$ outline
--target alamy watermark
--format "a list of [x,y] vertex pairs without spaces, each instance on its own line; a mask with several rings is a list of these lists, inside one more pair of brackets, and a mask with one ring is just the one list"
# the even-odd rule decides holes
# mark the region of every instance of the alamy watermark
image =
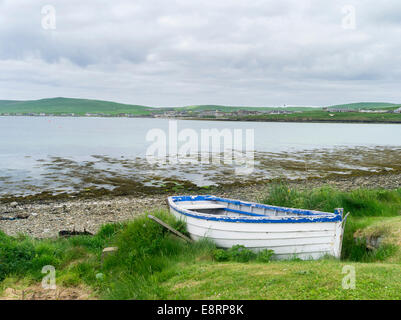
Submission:
[[54,6],[52,5],[46,5],[42,7],[41,11],[42,17],[41,21],[41,25],[44,30],[55,30],[56,28],[56,10]]
[[343,29],[348,30],[355,30],[356,28],[356,8],[352,5],[346,5],[342,7],[342,12],[344,15],[342,21],[342,25]]
[[155,128],[148,131],[145,139],[152,144],[147,148],[146,157],[149,164],[211,164],[233,165],[235,168],[235,174],[244,175],[252,173],[254,169],[254,129],[231,129],[225,128],[220,130],[215,128],[209,129],[201,129],[200,133],[193,129],[186,129],[178,130],[178,123],[174,120],[170,120],[168,126],[168,132],[159,128]]
[[356,287],[356,274],[355,267],[350,265],[345,265],[342,270],[342,274],[346,274],[345,275],[342,280],[342,288],[346,290],[353,289],[357,288]]
[[42,288],[48,290],[54,290],[57,288],[56,283],[56,270],[54,266],[50,265],[47,265],[43,267],[41,272],[44,274],[46,274],[47,275],[43,277],[42,282]]

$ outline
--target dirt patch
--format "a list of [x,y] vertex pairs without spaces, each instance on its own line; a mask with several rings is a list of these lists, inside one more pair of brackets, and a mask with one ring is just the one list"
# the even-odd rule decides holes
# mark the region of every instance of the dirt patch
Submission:
[[366,228],[358,230],[353,235],[354,239],[358,240],[358,239],[366,242],[368,249],[377,248],[381,245],[385,245],[388,244],[392,245],[401,246],[401,217],[394,217],[392,218],[388,218],[383,221],[380,221]]
[[87,288],[81,286],[79,287],[70,288],[62,287],[58,286],[56,290],[47,289],[43,289],[41,285],[37,284],[38,285],[32,285],[24,289],[6,288],[0,296],[0,300],[92,300],[96,299],[92,292]]
[[385,222],[375,225],[370,228],[367,228],[370,233],[376,236],[377,236],[377,234],[385,236],[384,237],[384,243],[392,244],[394,245],[401,246],[401,219],[400,217],[396,217],[387,220],[387,218]]

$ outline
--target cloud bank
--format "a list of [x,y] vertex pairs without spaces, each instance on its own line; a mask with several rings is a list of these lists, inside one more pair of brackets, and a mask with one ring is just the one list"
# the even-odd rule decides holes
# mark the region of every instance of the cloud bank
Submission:
[[[0,99],[34,99],[59,96],[102,99],[135,104],[158,106],[209,104],[268,106],[279,105],[323,105],[359,101],[378,101],[401,102],[401,2],[396,0],[379,2],[368,0],[341,2],[315,0],[252,1],[230,0],[156,0],[114,1],[94,0],[44,1],[0,0]],[[43,28],[43,21],[50,17],[41,11],[46,4],[55,9],[55,28]]]

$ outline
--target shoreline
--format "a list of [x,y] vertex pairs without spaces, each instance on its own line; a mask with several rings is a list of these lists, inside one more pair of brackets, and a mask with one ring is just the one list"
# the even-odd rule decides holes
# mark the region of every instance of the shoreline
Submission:
[[[27,218],[5,221],[0,221],[0,230],[9,235],[15,236],[19,234],[25,234],[37,238],[50,238],[57,237],[60,230],[97,232],[101,225],[108,223],[117,223],[131,220],[142,213],[162,209],[167,209],[166,200],[167,196],[185,194],[212,194],[223,197],[258,202],[268,194],[270,186],[275,180],[258,184],[226,186],[214,190],[194,191],[182,190],[178,192],[172,192],[161,194],[145,195],[121,195],[117,196],[107,195],[91,198],[60,199],[34,200],[23,203],[15,202],[7,203],[0,201],[0,216],[7,216],[14,217],[23,215]],[[328,186],[345,191],[361,188],[374,189],[382,188],[387,189],[396,189],[401,187],[401,173],[388,173],[386,174],[372,174],[364,176],[317,178],[301,180],[286,180],[292,188],[302,189],[317,188],[323,186]]]
[[139,118],[173,120],[181,120],[204,121],[209,121],[232,122],[266,122],[297,123],[335,123],[358,124],[401,124],[401,120],[394,121],[386,120],[388,121],[372,120],[351,120],[343,119],[345,120],[313,119],[297,119],[293,120],[289,119],[250,119],[242,118],[238,119],[222,118],[200,118],[178,117],[154,117],[145,115],[141,116],[116,116],[112,115],[108,116],[90,116],[80,115],[72,116],[52,115],[38,116],[16,115],[0,115],[0,117],[21,117],[44,118],[114,118],[121,118],[134,119]]
[[[371,120],[373,121],[367,120],[323,120],[325,119],[317,120],[300,120],[278,119],[213,119],[191,118],[169,118],[172,119],[182,120],[205,121],[220,121],[225,122],[223,121],[238,122],[271,122],[294,123],[337,123],[360,124],[401,124],[401,120],[399,121],[381,121]],[[168,117],[163,119],[169,119]]]

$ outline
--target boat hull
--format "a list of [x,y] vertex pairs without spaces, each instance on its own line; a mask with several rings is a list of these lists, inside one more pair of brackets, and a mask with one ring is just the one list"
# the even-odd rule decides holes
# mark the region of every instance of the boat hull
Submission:
[[203,220],[184,215],[172,208],[170,208],[171,213],[178,219],[185,221],[187,226],[187,230],[193,240],[199,240],[204,238],[208,238],[221,248],[230,248],[235,245],[242,245],[254,251],[259,251],[267,249],[274,251],[274,257],[278,259],[289,259],[293,258],[308,259],[318,259],[326,255],[330,255],[339,258],[341,251],[341,241],[342,229],[341,222],[291,223],[252,223],[230,222]]
[[[241,245],[254,251],[269,250],[273,250],[275,259],[289,259],[293,258],[308,259],[318,259],[327,255],[333,256],[339,258],[341,254],[343,227],[342,219],[330,221],[323,220],[322,222],[304,219],[307,223],[300,219],[293,223],[289,220],[281,222],[278,220],[269,221],[272,223],[260,223],[256,221],[254,223],[244,222],[240,219],[234,222],[211,218],[199,217],[192,215],[190,211],[181,208],[173,203],[169,198],[170,211],[176,218],[185,222],[187,226],[187,230],[193,240],[198,240],[206,238],[214,242],[218,248],[230,248],[236,245]],[[257,209],[262,211],[262,208],[253,208],[253,213]],[[244,208],[244,202],[239,203]],[[254,204],[258,207],[264,205]]]

